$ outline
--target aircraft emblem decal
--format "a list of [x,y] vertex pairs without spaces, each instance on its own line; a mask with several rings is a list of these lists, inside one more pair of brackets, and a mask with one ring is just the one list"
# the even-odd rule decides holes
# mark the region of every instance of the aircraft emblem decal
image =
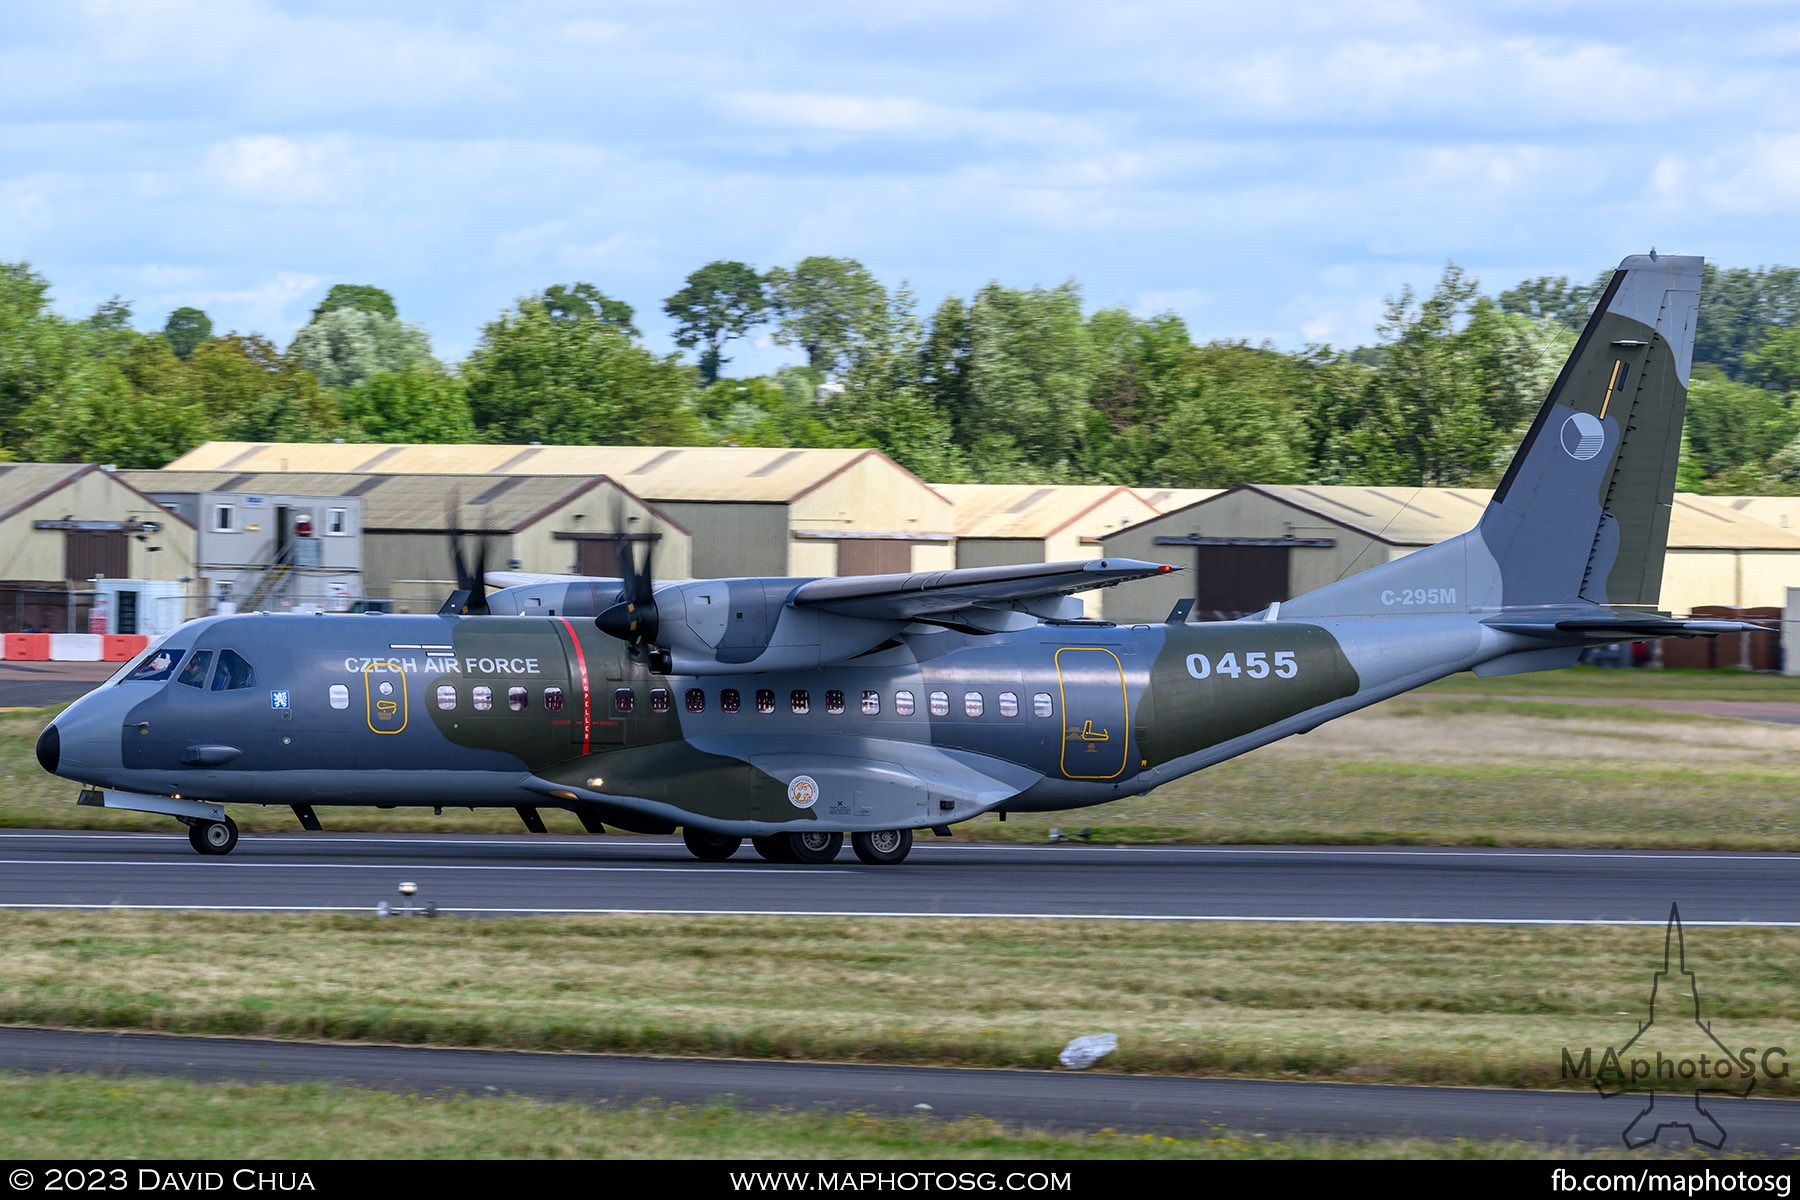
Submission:
[[790,802],[797,808],[810,809],[819,798],[819,788],[817,782],[809,775],[798,775],[788,784],[787,795]]
[[1570,457],[1579,461],[1587,461],[1599,454],[1605,445],[1605,428],[1599,419],[1590,413],[1577,412],[1566,418],[1561,431],[1561,446]]
[[290,698],[290,692],[286,690],[271,690],[271,710],[287,710],[291,709]]

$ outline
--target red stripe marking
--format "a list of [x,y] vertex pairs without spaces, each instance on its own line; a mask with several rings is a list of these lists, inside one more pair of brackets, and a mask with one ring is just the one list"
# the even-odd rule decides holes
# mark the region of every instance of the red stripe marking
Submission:
[[584,756],[590,754],[592,722],[589,678],[584,655],[577,634],[569,620],[565,618],[558,618],[568,628],[577,657],[582,689],[582,752]]

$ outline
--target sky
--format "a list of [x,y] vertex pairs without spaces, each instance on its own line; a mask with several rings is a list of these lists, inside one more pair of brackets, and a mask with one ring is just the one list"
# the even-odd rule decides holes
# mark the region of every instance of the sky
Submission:
[[[1493,292],[1542,274],[1587,281],[1631,252],[1696,253],[1724,266],[1800,264],[1800,8],[1786,3],[1202,2],[909,0],[758,5],[663,0],[380,3],[99,0],[0,6],[0,261],[25,262],[50,281],[56,310],[77,317],[116,294],[149,332],[181,305],[205,309],[218,331],[259,332],[285,347],[333,282],[381,286],[454,364],[504,308],[555,283],[587,282],[632,305],[651,350],[676,351],[662,304],[698,266],[724,258],[765,270],[815,254],[855,258],[891,289],[905,282],[924,311],[993,282],[1020,288],[1077,282],[1085,307],[1179,314],[1197,341],[1229,338],[1290,348],[1371,344],[1388,297],[1429,290],[1453,261]],[[728,348],[727,375],[759,373],[802,358],[762,333]]]

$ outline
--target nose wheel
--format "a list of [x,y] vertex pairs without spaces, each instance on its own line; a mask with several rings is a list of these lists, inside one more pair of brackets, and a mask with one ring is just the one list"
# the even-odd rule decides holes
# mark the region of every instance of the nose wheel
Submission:
[[198,820],[189,824],[188,837],[195,851],[203,855],[222,856],[230,853],[238,843],[239,837],[238,828],[229,816],[220,821]]

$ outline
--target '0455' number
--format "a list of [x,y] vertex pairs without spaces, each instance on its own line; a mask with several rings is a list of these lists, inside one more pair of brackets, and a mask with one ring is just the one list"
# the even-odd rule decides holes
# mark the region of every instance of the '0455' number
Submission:
[[1251,651],[1243,655],[1241,665],[1236,652],[1228,652],[1214,661],[1207,654],[1197,653],[1186,656],[1187,671],[1193,678],[1203,680],[1215,674],[1232,678],[1264,679],[1272,676],[1284,679],[1294,678],[1299,670],[1295,652],[1282,650],[1273,652]]

